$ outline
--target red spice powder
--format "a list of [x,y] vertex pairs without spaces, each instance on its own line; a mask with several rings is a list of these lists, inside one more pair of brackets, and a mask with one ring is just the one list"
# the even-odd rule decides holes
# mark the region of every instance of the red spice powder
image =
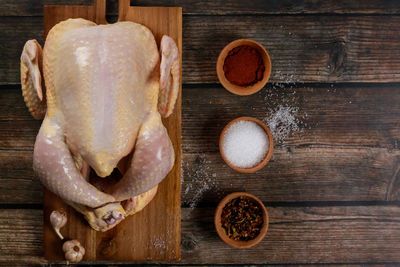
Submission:
[[258,51],[254,48],[250,46],[246,45],[241,45],[231,50],[228,54],[225,60],[223,68],[226,78],[232,83],[241,86],[247,86],[252,85],[263,79],[263,76],[265,68],[264,63],[262,57]]

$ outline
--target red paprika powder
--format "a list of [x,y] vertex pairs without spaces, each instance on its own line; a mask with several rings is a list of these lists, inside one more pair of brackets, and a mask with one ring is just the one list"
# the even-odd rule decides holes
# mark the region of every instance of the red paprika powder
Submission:
[[249,86],[254,84],[263,79],[265,68],[264,63],[262,57],[258,51],[254,48],[248,45],[242,45],[235,48],[230,51],[225,59],[223,67],[224,72],[227,79],[232,83],[241,86]]

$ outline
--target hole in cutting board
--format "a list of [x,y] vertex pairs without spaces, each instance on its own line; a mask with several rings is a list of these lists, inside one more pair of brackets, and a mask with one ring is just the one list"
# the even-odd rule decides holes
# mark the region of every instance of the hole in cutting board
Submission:
[[118,19],[118,0],[107,0],[106,3],[106,20],[108,24],[116,23]]

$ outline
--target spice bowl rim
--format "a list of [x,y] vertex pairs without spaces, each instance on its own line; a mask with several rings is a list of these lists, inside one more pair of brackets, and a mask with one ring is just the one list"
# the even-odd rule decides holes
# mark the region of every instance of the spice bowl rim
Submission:
[[[236,192],[229,194],[222,199],[219,203],[216,209],[214,216],[214,224],[218,235],[224,242],[232,247],[237,248],[249,248],[254,246],[258,244],[265,236],[268,230],[269,224],[269,217],[268,212],[265,206],[260,199],[253,195],[249,193],[243,192]],[[221,219],[222,211],[226,204],[233,199],[237,198],[242,196],[249,197],[257,202],[261,206],[263,213],[263,224],[258,235],[254,239],[247,241],[240,241],[234,240],[228,237],[228,235],[223,232],[221,224]]]
[[[227,165],[234,170],[241,173],[253,173],[263,168],[270,160],[272,156],[274,149],[274,143],[272,134],[268,126],[260,120],[256,118],[247,116],[243,116],[232,120],[225,126],[221,132],[219,139],[219,151],[222,158]],[[268,137],[269,144],[268,145],[268,150],[264,158],[261,162],[254,166],[250,168],[243,168],[236,166],[229,162],[224,153],[223,148],[223,140],[225,133],[229,128],[232,124],[242,120],[253,121],[259,125],[266,133]]]
[[[225,46],[221,51],[218,57],[216,66],[216,70],[219,81],[225,89],[234,94],[242,96],[250,95],[255,93],[262,89],[268,81],[270,77],[271,73],[272,66],[271,61],[269,54],[263,45],[256,41],[251,39],[236,39]],[[236,47],[240,46],[242,45],[248,45],[252,47],[257,49],[261,56],[263,60],[265,69],[262,80],[252,85],[248,86],[242,86],[236,85],[230,82],[225,76],[223,68],[224,63],[227,56],[230,51]]]

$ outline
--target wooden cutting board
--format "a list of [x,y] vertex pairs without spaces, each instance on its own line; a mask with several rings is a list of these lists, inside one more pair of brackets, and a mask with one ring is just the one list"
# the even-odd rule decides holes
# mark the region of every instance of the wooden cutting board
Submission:
[[[174,112],[168,119],[163,120],[173,144],[176,156],[174,167],[165,179],[159,185],[157,195],[146,208],[137,214],[130,216],[114,228],[104,233],[97,232],[88,226],[82,215],[68,206],[59,198],[47,190],[44,191],[44,255],[46,259],[52,262],[65,260],[62,250],[63,242],[58,238],[53,230],[49,221],[49,215],[53,210],[63,208],[68,214],[68,223],[61,231],[65,238],[79,240],[86,250],[84,261],[104,260],[111,261],[130,261],[135,260],[142,261],[146,260],[157,261],[172,261],[180,259],[180,202],[181,188],[180,183],[181,165],[181,86]],[[159,46],[162,35],[166,34],[172,37],[178,45],[181,55],[182,47],[182,9],[178,7],[136,7],[130,6],[130,0],[119,0],[119,21],[133,21],[147,26],[153,33]],[[105,0],[95,0],[93,6],[44,6],[44,27],[45,37],[53,26],[59,22],[69,18],[84,18],[100,24],[106,24],[105,13]]]

